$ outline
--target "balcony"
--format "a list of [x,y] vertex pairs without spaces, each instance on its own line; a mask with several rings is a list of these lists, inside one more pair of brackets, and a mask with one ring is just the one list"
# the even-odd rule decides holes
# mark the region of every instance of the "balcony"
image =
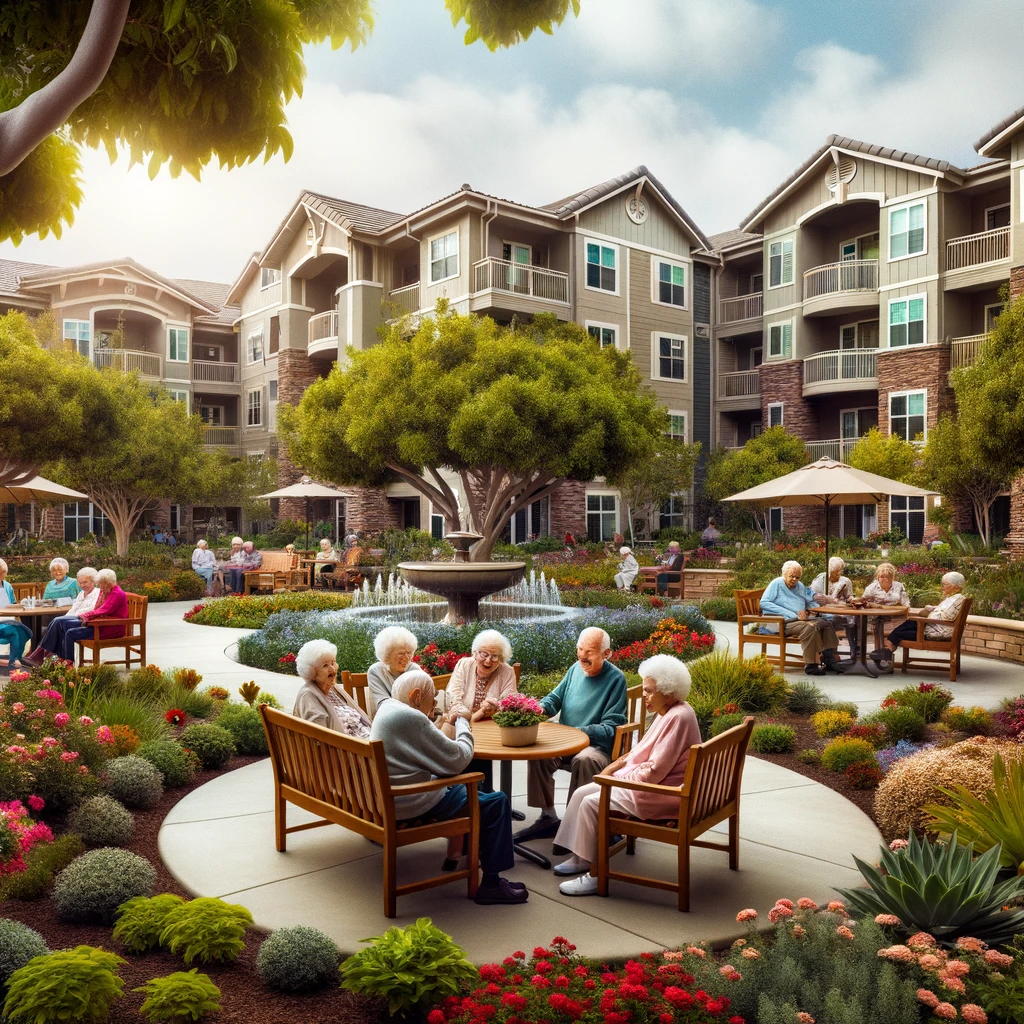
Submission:
[[97,349],[94,354],[95,365],[100,369],[109,367],[128,373],[136,372],[142,377],[156,379],[161,379],[161,358],[159,354],[140,350],[124,349]]
[[803,364],[803,396],[828,393],[877,389],[877,376],[876,359],[879,349],[844,349],[822,352],[805,358]]
[[953,338],[951,344],[951,355],[950,366],[951,370],[970,365],[976,360],[982,346],[989,337],[988,333],[976,335]]
[[569,287],[568,274],[530,265],[492,257],[488,257],[473,264],[473,294],[470,301],[470,311],[482,311],[493,309],[527,313],[554,312],[564,319],[568,319]]
[[389,318],[396,318],[408,314],[416,313],[419,308],[420,283],[415,283],[392,290],[384,301],[385,309],[385,315]]
[[308,335],[307,353],[311,355],[320,354],[336,354],[338,347],[338,310],[330,310],[310,317],[307,327]]
[[206,426],[204,433],[204,445],[208,447],[237,447],[240,442],[240,429],[236,426]]
[[853,260],[827,264],[813,268],[804,274],[804,294],[803,315],[808,316],[833,316],[873,309],[878,307],[878,260]]
[[761,330],[761,321],[763,310],[763,297],[761,292],[746,295],[720,299],[718,321],[720,325],[729,325],[734,333],[745,330],[756,331]]
[[739,410],[760,408],[760,393],[759,374],[756,369],[736,372],[720,373],[718,377],[718,396],[719,404],[722,408]]
[[192,360],[192,379],[194,383],[215,384],[236,384],[240,382],[240,374],[239,367],[234,363],[212,361]]
[[847,462],[850,452],[859,439],[855,438],[852,439],[837,439],[806,442],[806,448],[811,461],[815,461],[822,458],[828,458],[840,462]]
[[946,242],[946,271],[945,288],[950,289],[973,290],[1001,282],[1008,277],[1010,250],[1010,226],[995,229],[950,239]]

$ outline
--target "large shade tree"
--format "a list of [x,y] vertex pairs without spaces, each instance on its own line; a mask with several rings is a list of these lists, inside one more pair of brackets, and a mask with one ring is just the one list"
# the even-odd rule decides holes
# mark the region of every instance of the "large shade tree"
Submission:
[[510,517],[532,502],[551,494],[565,481],[619,476],[630,466],[652,457],[667,419],[628,354],[599,347],[581,327],[543,314],[527,327],[500,328],[492,320],[450,313],[441,303],[435,316],[426,318],[412,337],[403,337],[401,324],[395,324],[381,343],[365,351],[351,353],[349,364],[311,385],[297,407],[280,407],[278,422],[292,460],[314,476],[343,485],[381,485],[400,479],[428,498],[451,525],[459,524],[483,536],[472,552],[474,560],[487,560]]
[[275,459],[255,459],[234,457],[226,448],[219,448],[205,456],[194,496],[195,504],[209,507],[212,512],[210,533],[217,536],[224,526],[226,509],[240,506],[246,521],[270,519],[270,502],[258,496],[276,488],[277,464]]
[[[329,39],[333,47],[364,44],[373,29],[372,0],[98,0],[60,3],[55,0],[5,0],[0,6],[0,238],[18,241],[27,233],[60,233],[82,200],[79,145],[104,146],[113,161],[122,145],[133,162],[147,162],[152,177],[166,163],[173,176],[185,170],[197,177],[212,159],[230,168],[281,152],[288,159],[293,144],[286,125],[285,107],[293,96],[301,95],[305,72],[303,46]],[[538,29],[549,33],[571,10],[578,15],[580,0],[444,0],[454,23],[465,22],[467,44],[479,39],[491,48],[514,45]]]

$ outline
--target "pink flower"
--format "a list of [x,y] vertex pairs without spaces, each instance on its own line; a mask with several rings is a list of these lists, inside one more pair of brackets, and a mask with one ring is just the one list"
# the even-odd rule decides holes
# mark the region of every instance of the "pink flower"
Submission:
[[917,990],[917,998],[919,1002],[928,1007],[933,1009],[938,1005],[940,1000],[936,994],[927,989],[922,988]]
[[744,923],[756,920],[758,915],[757,910],[750,908],[740,911],[736,916],[736,921],[739,923]]
[[107,725],[102,725],[98,727],[96,734],[96,738],[99,743],[108,743],[113,742],[114,738],[111,730]]
[[[700,947],[690,946],[685,950],[688,954],[696,956],[702,959],[706,957],[706,951]],[[756,911],[749,911],[753,913],[756,918]],[[745,911],[740,913],[747,913]]]
[[988,965],[1004,969],[1011,967],[1014,961],[1012,956],[990,949],[985,951],[984,958]]
[[730,974],[735,973],[735,967],[730,964],[723,964],[719,969],[719,973],[723,976],[728,977]]
[[970,974],[970,968],[969,964],[962,960],[957,959],[951,960],[946,964],[945,970],[947,974],[958,978]]
[[776,906],[782,906],[788,909],[792,910],[794,907],[794,903],[790,900],[785,898],[781,898],[776,901]]
[[682,951],[676,951],[666,950],[668,951],[663,951],[662,956],[665,960],[678,962],[682,960],[684,955]]
[[937,944],[935,938],[928,933],[923,931],[916,933],[907,940],[907,945],[912,948],[916,947],[925,948],[934,948]]
[[896,915],[888,914],[877,914],[874,920],[876,924],[880,926],[899,927],[902,923]]
[[84,715],[79,718],[79,723],[84,726],[89,726],[93,724],[93,720],[89,717]]
[[45,801],[39,796],[32,794],[27,797],[27,803],[32,810],[37,812],[43,810],[45,806]]
[[967,936],[958,939],[956,945],[957,949],[966,952],[982,953],[987,947],[988,944],[976,938]]
[[66,751],[61,754],[61,761],[68,763],[75,761],[79,756],[78,752],[74,751]]
[[908,841],[904,839],[895,839],[889,845],[889,849],[894,852],[902,850],[908,847]]
[[814,911],[818,909],[817,903],[811,899],[806,897],[798,899],[797,906],[801,909]]
[[47,747],[55,747],[59,745],[58,740],[53,737],[46,736],[40,741],[42,746]]
[[854,933],[848,926],[841,926],[836,929],[836,934],[842,937],[850,940],[854,940]]
[[920,967],[926,971],[936,970],[942,966],[943,962],[940,957],[932,954],[924,954],[919,957],[918,963]]
[[[63,697],[61,693],[47,686],[48,687],[35,692],[35,696],[36,696],[42,699],[50,699],[62,704],[63,702]],[[50,683],[47,679],[46,684]]]
[[987,1024],[988,1020],[987,1015],[983,1008],[975,1004],[970,1003],[968,1004],[963,1004],[960,1009],[961,1015],[968,1024]]
[[775,906],[769,911],[768,918],[770,923],[777,923],[778,921],[793,915],[793,911],[785,906]]
[[748,960],[754,960],[758,959],[760,955],[757,949],[751,948],[742,949],[741,956]]
[[65,712],[61,712],[54,716],[54,724],[59,728],[64,728],[70,722],[70,715]]
[[798,924],[793,927],[792,931],[792,935],[797,938],[802,938],[806,933],[805,929],[800,925]]
[[948,1020],[952,1020],[956,1018],[957,1014],[956,1008],[951,1004],[947,1002],[940,1002],[937,1006],[933,1007],[933,1011],[934,1015],[942,1019]]
[[12,671],[10,677],[10,681],[15,683],[25,681],[30,678],[30,673],[23,671]]
[[15,702],[12,706],[12,712],[16,714],[20,714],[25,711],[25,707],[24,703],[20,702]]
[[965,983],[960,978],[943,973],[938,975],[940,981],[944,988],[957,992],[964,995],[966,991]]
[[879,950],[877,955],[882,958],[897,962],[908,963],[915,963],[917,959],[913,951],[904,945],[896,945]]

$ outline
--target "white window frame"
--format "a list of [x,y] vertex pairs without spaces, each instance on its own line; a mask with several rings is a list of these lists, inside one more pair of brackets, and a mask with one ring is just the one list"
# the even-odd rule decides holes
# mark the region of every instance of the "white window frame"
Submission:
[[[257,363],[263,363],[265,360],[265,353],[263,344],[264,334],[264,327],[261,323],[261,325],[251,330],[246,337],[246,365],[253,365]],[[254,355],[253,340],[259,338],[259,354],[258,358]]]
[[610,347],[619,348],[619,338],[620,336],[619,325],[605,322],[586,320],[584,325],[589,335],[592,328],[600,332],[599,336],[594,339],[598,341],[601,348],[609,347],[604,343],[602,335],[605,330],[611,330],[613,333],[614,341]]
[[[928,297],[926,293],[920,293],[888,300],[887,308],[887,327],[885,345],[886,349],[910,349],[926,345],[928,341]],[[892,306],[899,303],[907,303],[907,318],[906,322],[908,340],[907,344],[892,346],[892,329],[894,325],[891,320]],[[909,340],[909,326],[912,321],[909,319],[910,303],[915,300],[922,300],[923,315],[921,320],[922,326],[922,342],[912,344]]]
[[[207,426],[214,427],[221,427],[225,426],[225,407],[221,405],[210,405],[205,403],[201,403],[196,412]],[[215,414],[214,419],[219,419],[219,422],[215,422],[204,415],[204,410],[208,410]]]
[[[764,362],[764,345],[750,347],[748,355],[748,360],[751,370],[755,369]],[[760,353],[760,360],[755,363],[755,353]]]
[[[190,329],[187,325],[175,324],[169,324],[167,327],[167,362],[186,363],[190,362],[191,344],[191,334]],[[176,332],[183,332],[185,337],[184,343],[185,357],[181,359],[180,355],[172,355],[172,338]],[[180,352],[180,341],[179,345],[175,347],[175,351]]]
[[264,291],[281,282],[282,276],[281,270],[278,268],[261,267],[260,290]]
[[[651,344],[652,360],[651,375],[652,379],[667,381],[678,384],[689,384],[690,354],[687,336],[661,331],[654,331],[651,335]],[[662,339],[681,343],[682,349],[683,377],[662,376],[660,372],[661,344]],[[670,360],[674,358],[670,352]]]
[[[767,427],[764,429],[770,429],[774,426],[784,426],[784,402],[778,402],[776,403],[770,403],[767,407]],[[779,421],[775,424],[772,423],[772,413],[776,408],[779,412]]]
[[[653,304],[673,309],[685,310],[689,309],[689,270],[687,264],[682,261],[674,261],[655,256],[651,257],[651,275],[652,291],[651,300]],[[659,298],[661,281],[660,276],[660,269],[663,265],[674,269],[677,268],[683,271],[683,300],[681,304],[663,301]]]
[[[923,496],[900,496],[890,495],[889,499],[890,513],[890,529],[892,529],[894,516],[905,517],[906,529],[901,532],[909,539],[910,514],[919,514],[923,516],[923,526],[927,527],[928,520],[927,511],[927,503]],[[893,509],[893,502],[894,498],[906,503],[906,507],[901,509]],[[911,502],[921,502],[920,507],[910,508]]]
[[919,443],[912,437],[907,439],[913,444],[923,444],[927,442],[928,431],[927,422],[928,415],[927,411],[928,399],[928,389],[917,388],[908,390],[890,392],[887,399],[888,434],[893,434],[893,425],[892,402],[893,398],[904,397],[908,399],[908,411],[905,417],[909,420],[910,416],[909,409],[910,396],[923,395],[922,432],[922,439]]
[[267,399],[268,413],[267,424],[268,430],[276,431],[276,419],[278,403],[279,386],[279,382],[277,378],[273,378],[268,381],[267,390]]
[[190,395],[188,390],[176,389],[168,389],[170,395],[173,401],[183,403],[188,407],[190,400]]
[[[768,290],[792,286],[795,281],[795,238],[791,236],[787,238],[774,239],[768,243]],[[771,280],[771,262],[774,257],[772,250],[775,246],[779,246],[778,257],[780,261],[780,280],[778,284],[772,285]],[[785,249],[788,243],[791,257],[791,277],[788,281],[784,277]]]
[[602,517],[611,513],[603,509],[592,512],[588,509],[590,497],[598,497],[603,498],[610,497],[614,499],[615,505],[614,514],[615,518],[612,533],[621,533],[621,501],[618,493],[610,490],[595,490],[585,492],[585,520],[587,527],[587,536],[590,537],[589,525],[590,515],[596,515]]
[[[764,361],[777,361],[786,359],[791,357],[793,341],[794,323],[793,318],[768,324],[765,329],[765,336],[762,353],[767,352],[767,356],[763,356]],[[772,349],[772,330],[778,328],[781,333],[781,350],[776,354]],[[787,328],[789,333],[788,346],[786,335]],[[789,351],[787,355],[787,346]]]
[[[670,425],[668,433],[669,437],[683,442],[688,444],[689,432],[689,420],[687,410],[670,410],[666,413],[670,418]],[[683,429],[681,435],[672,431],[671,418],[681,418],[683,422]]]
[[[73,342],[76,352],[90,359],[92,354],[93,336],[92,326],[89,320],[75,319],[63,319],[62,340],[66,342]],[[68,325],[75,325],[74,337],[69,337]],[[83,339],[86,343],[87,351],[83,353],[80,346]],[[86,337],[82,339],[81,332],[84,326]]]
[[[247,389],[246,420],[246,427],[250,428],[263,427],[263,422],[262,410],[263,408],[263,387]],[[254,404],[253,399],[254,395],[258,396]],[[254,411],[256,415],[255,421],[253,415]]]
[[993,329],[989,325],[990,320],[989,311],[997,308],[1001,311],[999,315],[1006,309],[1007,304],[1003,302],[996,303],[986,304],[983,308],[983,319],[984,333],[989,333]]
[[[583,272],[583,285],[585,289],[601,294],[619,296],[620,292],[621,269],[620,246],[616,244],[599,239],[582,236],[583,248],[582,252],[584,265]],[[589,285],[587,281],[587,269],[588,265],[587,254],[587,244],[592,244],[604,249],[613,250],[615,257],[615,264],[614,268],[615,278],[615,286],[614,290]],[[604,264],[598,264],[600,268]]]
[[[927,197],[887,208],[887,252],[888,262],[894,262],[926,255],[928,250],[928,207]],[[892,256],[892,220],[894,215],[902,211],[906,211],[908,223],[907,231],[908,237],[910,232],[909,222],[911,209],[918,206],[922,207],[923,215],[922,238],[922,250],[909,252],[909,237],[908,238],[908,251],[905,255]]]
[[[428,285],[433,286],[459,277],[461,270],[461,233],[458,227],[443,231],[431,236],[427,240],[428,270]],[[433,275],[433,268],[435,263],[442,263],[451,258],[451,254],[447,254],[436,261],[432,257],[432,246],[434,241],[447,238],[453,235],[455,236],[455,272],[446,276],[435,279]]]
[[998,228],[988,228],[989,216],[992,212],[997,210],[1006,209],[1008,213],[1008,222],[1012,224],[1012,205],[1009,201],[1000,203],[984,208],[985,230],[998,230]]
[[[679,518],[685,520],[684,529],[688,522],[692,524],[693,504],[690,491],[683,491],[675,492],[669,496],[668,500],[662,503],[657,512],[659,528],[663,529],[676,526],[673,520]],[[678,500],[684,507],[684,511],[675,511],[675,504]],[[669,511],[665,511],[667,505]],[[667,518],[668,524],[664,523]]]

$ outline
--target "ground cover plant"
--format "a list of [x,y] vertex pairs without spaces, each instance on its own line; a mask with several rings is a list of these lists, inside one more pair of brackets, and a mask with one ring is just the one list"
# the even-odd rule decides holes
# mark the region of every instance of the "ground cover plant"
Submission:
[[182,616],[185,621],[199,625],[254,629],[262,629],[270,616],[280,611],[300,612],[341,610],[351,605],[351,595],[347,594],[304,591],[269,595],[229,596],[212,599],[196,605]]

